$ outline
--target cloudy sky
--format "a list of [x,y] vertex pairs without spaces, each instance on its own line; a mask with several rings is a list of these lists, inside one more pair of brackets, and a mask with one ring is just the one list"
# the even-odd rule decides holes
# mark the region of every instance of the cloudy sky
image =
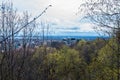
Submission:
[[35,16],[36,16],[42,12],[48,5],[52,5],[52,7],[50,7],[44,15],[40,18],[39,19],[38,21],[40,21],[40,20],[44,22],[49,24],[50,25],[49,28],[54,31],[52,32],[56,35],[84,35],[82,36],[87,35],[85,36],[92,35],[96,35],[93,29],[93,24],[88,21],[81,21],[81,17],[82,18],[84,14],[82,14],[80,13],[76,15],[77,11],[78,13],[78,9],[80,5],[81,4],[86,0],[12,0],[13,3],[15,8],[17,8],[19,12],[27,11],[31,13],[33,18]]

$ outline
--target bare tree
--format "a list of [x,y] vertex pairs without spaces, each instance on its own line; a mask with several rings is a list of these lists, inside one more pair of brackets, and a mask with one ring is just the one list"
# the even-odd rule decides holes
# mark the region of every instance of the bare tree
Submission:
[[[94,23],[97,27],[94,28],[97,29],[97,33],[99,31],[109,35],[114,38],[115,38],[118,45],[117,56],[117,71],[118,77],[117,75],[117,80],[120,80],[120,6],[119,8],[120,4],[120,0],[87,0],[86,2],[81,5],[80,5],[79,9],[81,14],[82,12],[85,13],[85,18],[87,18]],[[117,49],[112,48],[115,50]]]
[[[22,15],[24,16],[19,16],[19,14],[18,14],[16,9],[13,8],[13,3],[9,2],[4,2],[6,3],[2,3],[2,5],[0,7],[0,42],[1,46],[0,49],[1,47],[0,54],[0,79],[3,80],[19,80],[20,78],[20,80],[24,77],[21,78],[21,76],[24,66],[26,56],[27,55],[25,54],[30,52],[28,48],[27,50],[26,44],[28,43],[31,43],[31,37],[32,37],[35,26],[35,20],[39,18],[41,16],[42,16],[51,5],[48,6],[43,12],[33,19],[31,20],[30,21],[29,16],[27,12]],[[16,50],[15,46],[16,46],[15,40],[15,36],[16,36],[20,33],[21,33],[22,29],[23,31],[23,39],[24,37],[23,44],[23,52],[17,52],[16,54]],[[21,54],[18,54],[19,53]],[[17,59],[18,58],[20,59]]]
[[[1,8],[1,12],[0,16],[1,15],[0,19],[1,21],[0,20],[1,25],[0,28],[1,26],[0,32],[1,30],[0,36],[3,38],[0,40],[4,40],[1,44],[2,45],[1,48],[2,48],[1,50],[3,51],[0,51],[4,53],[2,54],[3,56],[1,60],[1,69],[0,67],[1,71],[1,79],[5,79],[9,78],[11,79],[15,78],[13,77],[14,73],[13,75],[14,63],[14,54],[13,56],[15,47],[14,42],[14,38],[15,34],[14,36],[14,31],[18,29],[19,24],[18,20],[19,22],[19,15],[18,17],[17,12],[14,8],[13,10],[13,4],[8,2],[4,3],[2,3]],[[7,37],[8,36],[11,35],[8,39]],[[2,73],[3,75],[3,72],[5,76],[3,77]],[[7,38],[6,40],[3,39]],[[7,64],[4,64],[5,63]],[[5,72],[7,73],[4,73]]]

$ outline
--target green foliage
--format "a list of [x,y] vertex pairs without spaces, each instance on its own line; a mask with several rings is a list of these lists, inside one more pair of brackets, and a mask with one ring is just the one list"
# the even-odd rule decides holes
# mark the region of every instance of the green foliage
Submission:
[[79,55],[78,51],[74,50],[76,49],[71,49],[67,47],[63,47],[63,49],[61,49],[61,50],[54,53],[50,54],[47,55],[47,59],[45,61],[46,64],[46,61],[49,66],[51,65],[52,66],[50,70],[50,74],[55,76],[56,78],[61,80],[65,79],[68,80],[66,79],[78,80],[80,78],[80,74],[84,73],[84,71],[83,73],[84,69],[83,67],[85,66],[84,62],[83,62],[81,57]]
[[[61,46],[63,47],[59,49],[51,48],[53,47],[42,46],[38,48],[34,51],[34,53],[29,54],[26,56],[25,54],[25,56],[19,52],[18,53],[20,54],[15,54],[13,58],[15,64],[14,71],[14,78],[17,79],[18,71],[19,70],[22,72],[20,72],[20,76],[22,80],[30,80],[28,79],[35,80],[117,80],[117,75],[118,69],[117,65],[118,57],[118,45],[114,39],[107,40],[107,43],[105,42],[101,39],[97,39],[93,41],[86,41],[82,40],[75,45],[77,46],[70,48],[72,47],[66,46]],[[8,62],[9,58],[8,57],[10,56],[6,56],[5,55],[4,62],[2,65],[3,72],[8,71],[10,72],[5,74],[4,75],[3,77],[9,75],[11,71],[8,70],[10,69]],[[3,56],[1,53],[0,56],[0,60],[1,60]],[[21,65],[24,60],[24,65],[21,66]],[[7,79],[11,76],[8,77],[4,79]],[[21,68],[21,70],[20,70],[20,66]]]
[[[105,64],[106,65],[110,66],[110,65],[114,65],[114,67],[117,63],[116,64],[117,60],[117,52],[118,54],[117,49],[118,47],[116,42],[115,42],[112,38],[106,46],[104,46],[99,52],[97,61],[98,60],[100,62]],[[113,64],[113,63],[114,63],[115,64]]]
[[98,52],[105,44],[105,42],[103,40],[98,38],[98,39],[91,41],[80,40],[76,46],[76,50],[78,50],[80,55],[82,56],[87,64],[90,64],[95,56],[96,58],[98,54]]
[[114,39],[110,39],[112,40],[109,40],[108,44],[107,44],[102,48],[99,50],[98,55],[97,57],[94,57],[93,62],[92,61],[89,67],[91,67],[89,69],[91,76],[92,80],[111,80],[112,79],[117,80],[117,72],[116,74],[117,68],[117,52],[116,52],[118,47],[117,46],[117,45]]
[[77,48],[79,48],[83,47],[86,43],[86,41],[84,40],[80,40],[77,45]]

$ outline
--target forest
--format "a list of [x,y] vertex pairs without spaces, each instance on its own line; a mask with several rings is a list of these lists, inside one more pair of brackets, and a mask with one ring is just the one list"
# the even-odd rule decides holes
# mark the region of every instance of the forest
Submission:
[[[21,14],[18,13],[17,9],[14,8],[13,3],[9,2],[3,2],[0,6],[0,80],[120,80],[120,10],[119,5],[120,7],[120,1],[118,0],[97,0],[98,2],[93,1],[95,0],[89,0],[92,2],[87,2],[81,5],[79,9],[81,13],[83,13],[82,12],[86,14],[85,18],[88,18],[96,24],[95,31],[99,34],[101,31],[103,35],[109,35],[109,39],[99,38],[99,37],[94,40],[87,40],[81,39],[79,40],[75,43],[69,46],[62,43],[55,43],[55,45],[48,45],[43,42],[40,46],[33,47],[27,43],[32,43],[32,37],[37,34],[35,32],[35,27],[37,27],[38,26],[36,20],[46,12],[48,8],[52,6],[53,5],[49,5],[40,15],[31,20],[29,12],[26,11]],[[22,37],[21,41],[22,47],[18,48],[16,46],[16,36],[19,36],[17,35],[22,35]],[[41,26],[45,26],[42,23]],[[105,6],[104,10],[103,6]],[[44,34],[44,29],[43,32]]]

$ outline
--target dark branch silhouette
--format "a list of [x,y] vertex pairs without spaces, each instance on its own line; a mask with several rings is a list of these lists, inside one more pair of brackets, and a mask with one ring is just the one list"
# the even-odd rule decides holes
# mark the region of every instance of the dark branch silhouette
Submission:
[[[50,5],[44,9],[43,12],[36,17],[32,19],[32,20],[22,27],[17,31],[14,33],[13,32],[14,35],[18,33],[24,28],[28,25],[36,20],[40,17],[45,13],[47,12],[45,11],[49,10],[47,9],[53,5]],[[2,40],[0,42],[1,43],[8,39],[8,38],[12,36],[13,35],[10,35],[8,36]]]

